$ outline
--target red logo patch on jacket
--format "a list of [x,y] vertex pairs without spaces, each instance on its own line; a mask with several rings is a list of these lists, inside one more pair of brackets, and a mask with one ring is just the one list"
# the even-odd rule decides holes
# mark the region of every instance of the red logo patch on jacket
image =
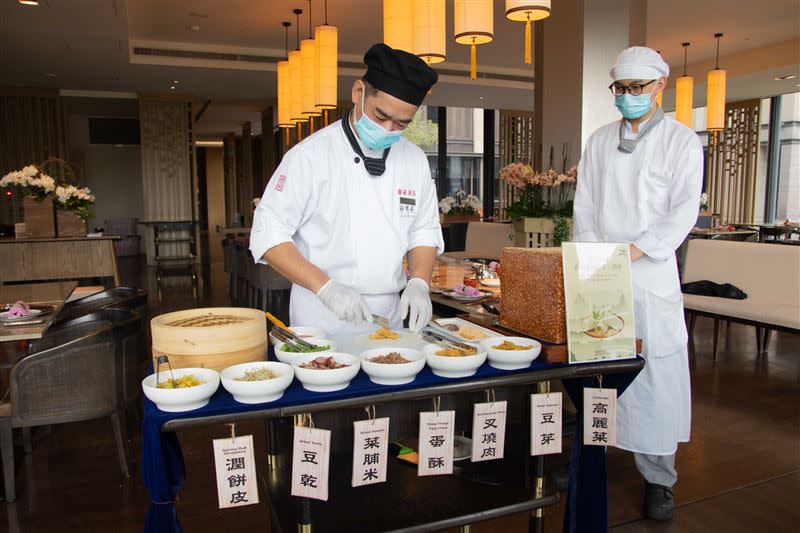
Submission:
[[275,186],[275,190],[278,192],[282,192],[286,181],[286,177],[285,175],[281,175],[278,180]]

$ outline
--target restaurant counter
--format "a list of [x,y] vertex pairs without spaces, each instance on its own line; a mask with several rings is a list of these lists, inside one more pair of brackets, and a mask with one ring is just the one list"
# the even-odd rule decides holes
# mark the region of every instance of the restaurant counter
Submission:
[[[602,374],[602,386],[623,392],[645,364],[641,358],[627,360],[573,365],[535,361],[527,368],[513,371],[498,370],[485,363],[473,377],[457,379],[438,377],[426,366],[411,384],[392,386],[376,385],[361,371],[345,390],[326,393],[307,392],[296,379],[278,401],[252,405],[237,403],[221,385],[206,406],[190,412],[170,413],[160,411],[151,401],[144,399],[142,475],[152,500],[145,531],[180,531],[180,525],[172,502],[186,481],[182,451],[175,431],[197,426],[260,419],[268,420],[268,455],[275,457],[272,469],[265,473],[262,490],[271,505],[272,515],[283,530],[296,529],[299,524],[313,524],[314,531],[362,530],[429,531],[472,523],[514,513],[532,511],[531,530],[540,531],[544,521],[535,510],[558,502],[558,493],[543,485],[543,457],[530,458],[527,448],[530,436],[526,416],[533,384],[561,378],[576,405],[582,405],[582,387],[596,386]],[[351,429],[353,420],[362,419],[364,406],[383,405],[380,412],[393,407],[390,427],[398,425],[414,428],[418,417],[420,400],[447,395],[442,402],[466,396],[467,406],[475,402],[475,393],[497,389],[499,398],[506,390],[514,392],[503,398],[509,400],[509,413],[514,413],[523,422],[516,428],[510,415],[506,458],[481,464],[468,462],[451,476],[417,477],[416,470],[390,458],[388,483],[357,489],[350,488],[349,473],[352,458],[347,447],[333,439],[330,500],[325,502],[289,496],[291,468],[291,426],[285,418],[300,414],[323,413],[338,426]],[[570,489],[565,519],[571,532],[607,530],[607,498],[605,448],[582,445],[580,411],[571,458]],[[490,470],[497,479],[489,483],[478,480]],[[364,506],[365,500],[375,495],[374,505]],[[329,428],[317,419],[317,427]],[[389,512],[403,507],[404,513]]]

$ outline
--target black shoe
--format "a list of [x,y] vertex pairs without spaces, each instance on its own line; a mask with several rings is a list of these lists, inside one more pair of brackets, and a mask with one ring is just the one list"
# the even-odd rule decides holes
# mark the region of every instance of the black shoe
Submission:
[[645,488],[645,514],[647,518],[660,521],[666,521],[671,519],[674,509],[674,497],[672,488],[656,484],[646,483]]

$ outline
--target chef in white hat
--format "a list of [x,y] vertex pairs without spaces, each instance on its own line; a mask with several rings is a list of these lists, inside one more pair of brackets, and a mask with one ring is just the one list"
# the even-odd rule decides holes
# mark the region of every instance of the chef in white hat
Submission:
[[645,512],[650,519],[669,520],[674,508],[673,487],[677,479],[675,456],[678,443],[690,440],[691,400],[686,328],[675,252],[696,222],[703,175],[703,151],[697,134],[665,114],[656,103],[657,94],[664,89],[670,69],[657,52],[647,47],[630,47],[620,53],[610,71],[612,82],[609,87],[622,118],[595,131],[588,140],[579,167],[574,206],[576,242],[630,242],[633,277],[636,335],[643,340],[644,369],[619,399],[617,443],[618,447],[634,452],[636,465],[645,480]]

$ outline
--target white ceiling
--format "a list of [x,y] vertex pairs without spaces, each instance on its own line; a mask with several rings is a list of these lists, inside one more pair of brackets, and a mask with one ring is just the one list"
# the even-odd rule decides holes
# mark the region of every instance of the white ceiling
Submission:
[[[244,69],[216,68],[206,60],[205,67],[187,66],[188,61],[172,61],[183,65],[131,63],[129,47],[134,43],[199,50],[204,49],[278,56],[284,52],[283,19],[294,22],[293,7],[308,9],[308,0],[42,0],[39,7],[21,6],[14,0],[7,0],[0,5],[0,69],[2,84],[84,90],[138,92],[170,92],[169,86],[177,79],[177,92],[193,95],[199,103],[209,98],[213,102],[199,125],[201,130],[209,134],[236,129],[246,119],[258,123],[259,113],[275,96],[275,75],[271,65],[250,63]],[[800,38],[800,0],[648,0],[648,45],[660,50],[677,74],[682,70],[682,41],[690,41],[689,62],[700,66],[714,57],[714,32],[723,32],[721,60],[749,50],[766,49],[769,45]],[[448,60],[440,67],[460,72],[457,76],[443,76],[426,103],[470,107],[533,108],[531,70],[522,63],[523,25],[505,20],[502,0],[495,0],[495,41],[477,48],[479,71],[512,76],[518,81],[467,79],[468,48],[448,41]],[[340,60],[357,63],[370,44],[382,40],[381,2],[377,0],[328,0],[329,22],[340,29]],[[755,72],[741,73],[740,80],[729,78],[729,93],[764,97],[771,88],[767,71],[780,71],[780,65],[770,65],[758,76]],[[346,98],[353,79],[361,72],[357,69],[346,69],[340,83],[340,97]],[[321,24],[323,0],[312,0],[313,25]],[[301,39],[308,34],[307,11],[301,18]],[[776,90],[789,93],[800,89],[788,81]],[[452,35],[452,0],[448,0],[448,35]],[[795,69],[800,57],[786,64]],[[290,48],[295,38],[290,32]]]

